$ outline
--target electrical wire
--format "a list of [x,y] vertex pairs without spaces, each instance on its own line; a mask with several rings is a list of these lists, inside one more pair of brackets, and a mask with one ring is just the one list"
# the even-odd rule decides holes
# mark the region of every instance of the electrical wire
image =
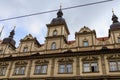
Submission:
[[[5,21],[14,19],[28,17],[38,15],[52,12],[58,11],[58,9],[54,10],[47,11],[36,13],[25,15],[14,17],[3,19],[0,20],[1,21]],[[90,3],[85,4],[81,5],[74,6],[70,7],[62,8],[62,10],[66,10],[75,8],[87,6],[92,5],[103,3],[112,1],[114,0],[106,0],[102,1]]]

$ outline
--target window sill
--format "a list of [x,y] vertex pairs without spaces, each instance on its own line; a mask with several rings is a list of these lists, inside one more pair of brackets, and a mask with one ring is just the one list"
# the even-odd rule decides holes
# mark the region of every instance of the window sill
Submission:
[[6,76],[4,75],[0,75],[1,76]]
[[96,72],[81,72],[84,73],[99,73],[99,71],[94,71]]
[[60,73],[60,72],[57,74],[73,74],[73,72],[72,72],[66,73],[68,72]]
[[120,72],[120,71],[108,71],[111,72]]
[[13,76],[22,76],[26,74],[24,74],[13,74]]
[[47,73],[34,73],[34,75],[47,75]]

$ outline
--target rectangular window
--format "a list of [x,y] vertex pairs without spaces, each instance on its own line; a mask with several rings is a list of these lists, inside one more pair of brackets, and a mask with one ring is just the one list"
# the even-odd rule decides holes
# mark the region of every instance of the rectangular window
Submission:
[[23,52],[28,52],[28,47],[24,47]]
[[89,45],[88,42],[89,41],[83,41],[83,46],[85,47]]
[[109,62],[109,67],[110,71],[120,71],[120,61],[116,61],[112,62]]
[[116,62],[110,62],[110,71],[117,71],[117,66]]
[[98,72],[98,64],[96,63],[85,63],[84,62],[83,67],[84,72]]
[[84,72],[90,72],[90,64],[88,63],[87,65],[87,63],[83,65],[84,69]]
[[60,64],[59,67],[59,73],[72,73],[72,64]]
[[33,73],[38,74],[46,74],[47,72],[47,65],[36,65],[35,68],[35,72]]
[[25,66],[16,66],[14,71],[14,75],[24,75],[25,73]]
[[7,68],[5,67],[0,67],[0,76],[5,76]]
[[120,38],[118,38],[118,43],[120,43]]

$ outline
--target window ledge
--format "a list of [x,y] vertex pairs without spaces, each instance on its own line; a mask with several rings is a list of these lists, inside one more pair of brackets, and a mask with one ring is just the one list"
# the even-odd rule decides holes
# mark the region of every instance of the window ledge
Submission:
[[24,74],[13,74],[13,76],[22,76],[26,74]]
[[60,73],[60,72],[57,74],[73,74],[73,72],[72,72],[66,73],[68,72]]
[[34,73],[34,75],[47,75],[47,73]]
[[99,73],[99,71],[94,71],[96,72],[81,72],[84,73]]
[[119,70],[117,71],[108,71],[111,72],[120,72]]

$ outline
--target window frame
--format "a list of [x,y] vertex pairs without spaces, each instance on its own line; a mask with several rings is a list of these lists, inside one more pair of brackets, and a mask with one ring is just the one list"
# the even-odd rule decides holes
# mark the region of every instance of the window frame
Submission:
[[[34,70],[34,75],[47,74],[48,70],[48,64],[36,64]],[[39,66],[40,68],[40,69],[39,73],[36,73],[37,69],[36,71],[36,66]],[[43,73],[43,66],[46,66],[46,73]]]
[[118,43],[120,43],[120,37],[118,37],[117,41],[118,39]]
[[[26,65],[16,65],[13,72],[13,75],[21,75],[25,75],[26,69]],[[21,71],[24,66],[24,73],[21,73]],[[16,70],[18,67],[18,73],[16,74]]]
[[[62,62],[58,64],[58,74],[72,74],[73,72],[73,63],[69,62]],[[60,65],[64,65],[64,69],[65,71],[64,72],[60,72],[60,68],[61,70]],[[71,65],[71,70],[70,73],[67,69],[67,65]]]
[[58,33],[58,31],[56,30],[53,31],[53,36],[56,36]]
[[[7,71],[7,66],[0,66],[0,76],[5,76]],[[2,71],[4,71],[3,68],[5,68],[5,72]]]
[[[108,66],[109,64],[109,72],[120,72],[120,60],[111,60],[113,61],[109,61]],[[111,62],[115,62],[116,64],[116,70],[111,70],[110,64]],[[118,66],[118,64],[119,64],[119,65]]]
[[[83,62],[83,66],[82,67],[84,68],[82,70],[83,70],[83,73],[98,73],[99,72],[99,65],[98,62],[97,62],[96,61],[94,62],[94,61],[91,61],[91,62]],[[89,71],[86,72],[84,67],[84,64],[89,64]],[[92,64],[95,63],[97,64],[97,70],[95,70],[95,68],[94,68],[94,71],[92,71]],[[95,67],[95,66],[94,67]]]
[[24,47],[23,50],[23,52],[28,52],[28,47]]
[[56,42],[52,42],[51,47],[52,50],[55,50],[56,48]]
[[[83,43],[83,47],[88,47],[89,45],[89,44],[88,40],[84,40]],[[86,44],[87,42],[87,46]]]

